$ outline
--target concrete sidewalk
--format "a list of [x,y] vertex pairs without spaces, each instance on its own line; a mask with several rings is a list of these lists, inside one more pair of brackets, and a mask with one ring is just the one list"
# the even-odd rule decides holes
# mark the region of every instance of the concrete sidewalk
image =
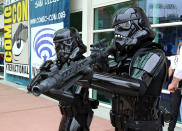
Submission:
[[[17,88],[13,88],[11,84],[10,82],[7,86],[7,83],[3,84],[2,80],[0,83],[0,131],[58,131],[59,123],[61,119],[61,115],[58,107],[58,103],[55,101],[51,100],[41,97],[36,97],[30,94],[27,94],[23,86],[15,84],[13,86],[18,86]],[[96,116],[94,116],[90,129],[92,131],[113,131],[114,129],[110,123],[110,121]]]
[[[26,87],[18,84],[3,80],[0,79],[0,131],[58,131],[59,123],[61,119],[61,115],[58,106],[58,102],[43,95],[39,96],[41,97],[36,97],[30,94],[27,94]],[[114,129],[111,124],[109,118],[109,114],[110,108],[106,108],[99,105],[99,109],[94,110],[94,116],[90,129],[90,131],[114,131]],[[162,131],[167,131],[167,129],[168,125],[166,123]],[[182,131],[182,128],[177,127],[176,126],[175,131]]]

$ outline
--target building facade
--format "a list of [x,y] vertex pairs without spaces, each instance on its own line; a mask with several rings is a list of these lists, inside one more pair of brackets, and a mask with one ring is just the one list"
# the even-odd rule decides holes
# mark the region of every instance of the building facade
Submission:
[[[137,6],[141,7],[145,11],[153,29],[156,33],[156,37],[154,41],[159,43],[163,45],[167,56],[175,55],[177,50],[177,45],[182,39],[182,9],[180,6],[182,2],[181,0],[177,0],[173,1],[169,0],[70,0],[70,27],[76,27],[82,36],[83,41],[87,47],[88,52],[84,55],[88,56],[90,54],[89,49],[91,44],[96,41],[101,39],[106,38],[110,40],[114,37],[112,25],[112,19],[113,15],[118,9],[126,7]],[[90,96],[99,100],[102,106],[111,108],[111,95],[106,93],[100,92],[101,91],[90,90]],[[161,104],[169,108],[169,93],[167,90],[167,84],[163,89],[161,97]],[[2,47],[3,43],[3,34],[2,36],[3,28],[0,24],[0,47]],[[20,78],[17,79],[24,82],[19,82],[26,85],[28,83],[29,79]],[[3,64],[5,63],[0,61],[0,70],[1,69],[5,70]],[[1,54],[3,54],[3,49],[0,48],[0,60],[1,60]],[[0,12],[0,21],[2,20],[1,16],[4,14]],[[179,124],[181,121],[180,114],[178,120]],[[0,3],[0,8],[2,8],[4,4]],[[5,72],[4,76],[7,74]],[[8,79],[13,81],[13,79]]]

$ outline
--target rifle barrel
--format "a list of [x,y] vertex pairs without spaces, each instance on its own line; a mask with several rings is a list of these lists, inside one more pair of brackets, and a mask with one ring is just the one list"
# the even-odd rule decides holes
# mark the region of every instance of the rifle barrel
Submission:
[[34,86],[32,89],[32,94],[36,96],[40,96],[41,92],[41,88],[38,86]]

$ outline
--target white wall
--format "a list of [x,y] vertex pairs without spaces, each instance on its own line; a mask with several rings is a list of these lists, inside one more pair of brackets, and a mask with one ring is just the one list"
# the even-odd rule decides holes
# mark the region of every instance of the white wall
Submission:
[[[92,2],[92,6],[93,8],[97,8],[103,6],[107,6],[108,5],[124,2],[129,1],[131,0],[86,0],[87,1]],[[82,0],[70,0],[70,9],[71,13],[74,12],[82,11],[82,7],[84,6],[82,6],[84,1]]]
[[71,13],[81,11],[82,9],[82,1],[84,0],[70,0],[70,11]]
[[4,15],[0,15],[0,29],[4,28]]
[[123,2],[129,1],[131,0],[92,0],[93,4],[93,8],[97,8],[102,6],[106,6],[109,5]]
[[83,10],[82,15],[82,38],[83,42],[87,45],[87,55],[89,55],[90,51],[90,46],[93,42],[93,14],[94,16],[93,12],[92,1],[90,0],[83,0],[82,7]]

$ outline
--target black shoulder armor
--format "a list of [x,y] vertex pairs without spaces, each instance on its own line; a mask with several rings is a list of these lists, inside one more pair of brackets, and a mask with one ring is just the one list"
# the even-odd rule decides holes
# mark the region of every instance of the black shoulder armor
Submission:
[[[160,90],[167,77],[167,60],[165,54],[162,50],[158,48],[153,48],[153,47],[151,48],[145,48],[138,50],[134,57],[133,58],[130,67],[130,76],[133,78],[141,80],[145,82],[147,86],[148,87],[152,85],[155,85],[155,82],[159,81],[158,86],[160,88]],[[156,81],[153,80],[157,79],[156,80]]]

